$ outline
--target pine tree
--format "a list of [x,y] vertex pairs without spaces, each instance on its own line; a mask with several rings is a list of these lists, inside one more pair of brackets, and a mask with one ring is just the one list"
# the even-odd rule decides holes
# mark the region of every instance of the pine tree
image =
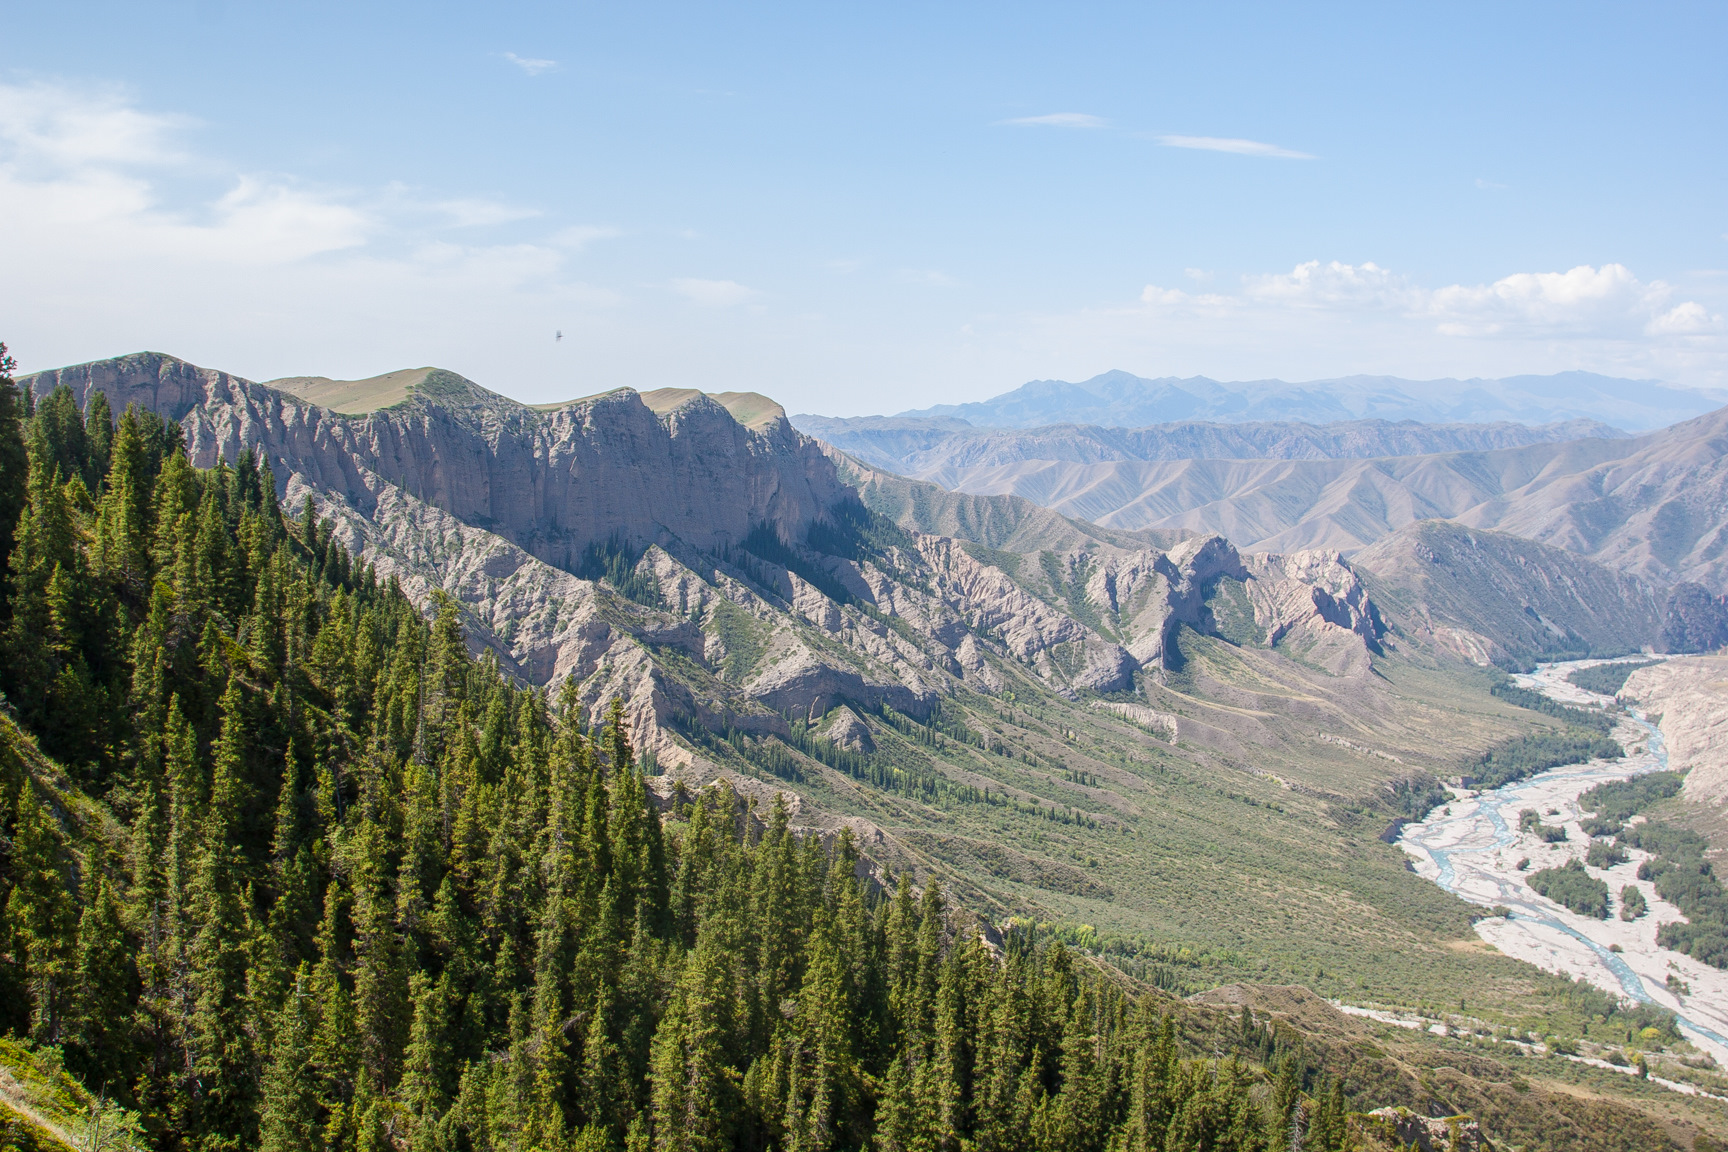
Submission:
[[[18,522],[25,509],[28,489],[29,461],[24,439],[24,422],[27,401],[12,376],[17,363],[0,342],[0,562],[12,555]],[[0,580],[0,623],[9,618],[10,590],[6,582]]]
[[77,934],[76,987],[66,1043],[85,1083],[100,1091],[119,1092],[129,1088],[132,1080],[131,1039],[127,1025],[134,993],[135,976],[119,908],[109,881],[99,869],[93,869],[84,886],[92,892],[84,902]]
[[43,804],[35,780],[27,780],[19,794],[13,828],[12,861],[13,884],[5,908],[11,955],[21,974],[27,998],[29,1035],[39,1043],[56,1044],[61,1041],[75,988],[73,944],[76,938],[77,908],[68,891],[59,832],[48,804]]
[[292,989],[277,1015],[274,1031],[274,1041],[261,1088],[259,1139],[260,1152],[320,1152],[324,1144],[320,1086],[313,1058],[313,1037],[316,1030],[316,1008],[309,967],[303,963],[297,971]]

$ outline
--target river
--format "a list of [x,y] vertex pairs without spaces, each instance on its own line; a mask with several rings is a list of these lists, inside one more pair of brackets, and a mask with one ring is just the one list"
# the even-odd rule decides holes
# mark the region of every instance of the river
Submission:
[[[1407,825],[1398,843],[1413,856],[1416,872],[1473,904],[1510,909],[1510,915],[1477,921],[1476,932],[1500,951],[1549,971],[1585,979],[1607,991],[1673,1011],[1686,1038],[1728,1068],[1728,974],[1655,944],[1658,924],[1683,918],[1677,908],[1656,896],[1653,885],[1635,878],[1644,853],[1630,849],[1630,861],[1606,870],[1589,869],[1608,884],[1611,897],[1610,919],[1603,921],[1579,915],[1537,894],[1525,881],[1529,873],[1584,856],[1590,841],[1580,827],[1579,796],[1598,784],[1665,769],[1668,761],[1660,730],[1634,709],[1613,733],[1627,751],[1626,759],[1560,767],[1491,791],[1466,792],[1419,823]],[[1572,671],[1604,661],[1575,661],[1540,666],[1534,673],[1513,677],[1519,684],[1571,705],[1604,707],[1612,698],[1583,691],[1565,680]],[[1543,814],[1544,823],[1566,825],[1568,840],[1553,846],[1519,830],[1519,811],[1529,808]],[[1650,910],[1632,923],[1618,919],[1621,889],[1629,884],[1641,889]],[[1671,975],[1690,989],[1677,990],[1667,983]]]

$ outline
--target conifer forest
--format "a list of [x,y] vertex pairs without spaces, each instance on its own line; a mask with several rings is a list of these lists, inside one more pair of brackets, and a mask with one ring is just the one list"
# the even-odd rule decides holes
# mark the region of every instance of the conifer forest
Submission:
[[33,404],[8,378],[0,390],[0,549],[5,550],[3,860],[0,1024],[13,1041],[56,1051],[83,1086],[141,1116],[143,1143],[173,1150],[711,1150],[1185,1150],[1285,1148],[1294,1121],[1312,1150],[1345,1144],[1340,1087],[1288,1055],[1187,1057],[1158,1002],[1061,945],[1014,932],[992,942],[946,905],[938,886],[872,874],[850,838],[796,835],[783,804],[763,812],[723,786],[661,800],[646,788],[621,708],[590,730],[571,686],[527,689],[469,652],[452,602],[424,613],[335,542],[311,509],[283,509],[269,468],[249,456],[207,471],[191,467],[177,426],[145,411],[111,412],[99,393],[82,412],[63,388]]

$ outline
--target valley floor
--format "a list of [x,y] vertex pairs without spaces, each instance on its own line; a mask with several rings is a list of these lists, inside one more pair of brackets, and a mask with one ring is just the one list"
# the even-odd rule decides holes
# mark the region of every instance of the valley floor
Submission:
[[[1477,934],[1502,952],[1551,972],[1581,978],[1609,992],[1673,1011],[1686,1038],[1721,1064],[1728,1064],[1728,974],[1655,943],[1659,924],[1683,918],[1679,910],[1656,895],[1653,884],[1637,879],[1638,867],[1648,854],[1632,848],[1627,862],[1589,873],[1607,882],[1617,913],[1621,889],[1629,885],[1642,891],[1650,911],[1632,922],[1612,914],[1604,921],[1580,915],[1536,893],[1527,882],[1531,872],[1583,858],[1591,838],[1582,830],[1579,797],[1596,785],[1665,769],[1668,760],[1659,729],[1634,710],[1615,733],[1630,754],[1623,760],[1562,767],[1488,792],[1466,793],[1422,823],[1407,826],[1400,844],[1415,858],[1417,873],[1474,904],[1508,909],[1511,914],[1478,921]],[[1602,706],[1611,700],[1570,685],[1566,675],[1600,660],[1547,665],[1518,681],[1567,704]],[[1552,845],[1518,828],[1520,811],[1534,808],[1548,824],[1564,824],[1568,839]],[[1671,978],[1690,991],[1677,992]]]

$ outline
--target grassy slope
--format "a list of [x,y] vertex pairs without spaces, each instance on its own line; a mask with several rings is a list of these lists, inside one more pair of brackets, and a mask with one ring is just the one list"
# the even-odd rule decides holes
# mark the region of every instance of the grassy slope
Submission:
[[405,369],[362,380],[337,380],[321,377],[290,377],[266,382],[266,386],[290,393],[302,399],[340,413],[358,415],[389,407],[406,399],[433,369],[432,368]]
[[130,1152],[148,1147],[138,1116],[94,1095],[62,1068],[57,1049],[0,1037],[0,1148],[20,1152],[56,1152],[75,1149],[84,1152]]
[[[1473,1006],[1545,1031],[1576,1030],[1579,1022],[1552,998],[1557,982],[1483,945],[1469,928],[1476,910],[1409,872],[1402,851],[1378,839],[1396,814],[1379,796],[1388,780],[1419,770],[1446,772],[1500,740],[1550,723],[1489,696],[1481,673],[1400,654],[1379,661],[1373,677],[1334,678],[1272,653],[1186,633],[1184,672],[1145,684],[1141,701],[1178,718],[1175,745],[1087,700],[1056,697],[1012,661],[996,665],[1010,687],[997,697],[962,696],[947,711],[1008,755],[949,740],[930,748],[872,716],[871,732],[885,761],[926,768],[1017,802],[1014,806],[948,800],[929,804],[871,787],[806,758],[804,782],[790,785],[821,809],[881,827],[979,911],[999,920],[1011,915],[1047,922],[1135,956],[1127,968],[1188,989],[1236,980],[1305,984],[1330,997],[1415,1007],[1456,1001],[1458,987],[1470,987]],[[787,785],[722,752],[729,766],[779,786]],[[1085,815],[1080,822],[1051,821],[1031,805]]]

